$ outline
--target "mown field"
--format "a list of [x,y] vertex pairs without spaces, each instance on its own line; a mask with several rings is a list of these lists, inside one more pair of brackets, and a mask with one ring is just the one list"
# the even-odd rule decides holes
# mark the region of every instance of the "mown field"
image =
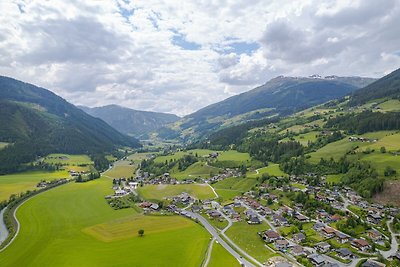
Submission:
[[204,162],[196,162],[183,171],[179,172],[174,172],[176,171],[172,170],[171,175],[175,178],[181,180],[186,179],[203,178],[207,178],[217,174],[221,169],[211,166],[210,166]]
[[268,224],[264,223],[257,225],[250,225],[244,221],[234,223],[227,231],[226,234],[229,238],[250,255],[256,259],[261,262],[266,262],[270,257],[278,255],[265,246],[265,243],[262,239],[257,233],[261,231],[269,230]]
[[44,162],[46,163],[53,164],[59,164],[63,165],[63,168],[67,170],[82,171],[86,171],[90,170],[92,165],[93,165],[93,161],[86,155],[81,155],[59,154],[50,154],[44,158]]
[[[110,194],[110,179],[102,178],[88,183],[71,183],[51,190],[36,196],[21,206],[16,214],[21,224],[21,230],[14,242],[4,251],[0,253],[0,266],[199,266],[203,259],[209,240],[209,235],[200,225],[179,216],[163,217],[149,217],[138,214],[133,209],[115,210],[111,209],[104,199],[104,195]],[[144,237],[139,237],[136,231],[142,227],[145,231]]]
[[36,189],[36,184],[42,180],[48,180],[46,181],[62,178],[68,178],[70,174],[66,171],[47,172],[43,171],[35,171],[33,172],[27,172],[15,174],[5,175],[0,175],[0,201],[9,199],[12,194],[17,194],[28,190],[32,190]]
[[220,267],[224,266],[235,267],[239,267],[240,265],[236,258],[234,257],[218,243],[214,242],[211,255],[210,262],[209,261],[208,267]]
[[[320,133],[316,131],[312,131],[310,132],[298,135],[293,137],[294,140],[297,141],[304,146],[308,146],[309,141],[310,142],[315,142],[317,139],[317,135]],[[280,141],[285,142],[291,140],[287,137],[285,138]]]
[[188,193],[193,196],[199,199],[211,199],[216,197],[214,193],[210,187],[206,184],[190,184],[168,185],[162,184],[160,185],[146,185],[137,189],[138,192],[143,198],[151,200],[162,200],[166,197],[170,197],[178,195],[184,192]]
[[122,178],[122,177],[126,178],[135,177],[135,171],[137,166],[133,164],[132,165],[130,161],[117,161],[116,163],[115,161],[113,168],[108,170],[104,173],[105,176],[113,178]]

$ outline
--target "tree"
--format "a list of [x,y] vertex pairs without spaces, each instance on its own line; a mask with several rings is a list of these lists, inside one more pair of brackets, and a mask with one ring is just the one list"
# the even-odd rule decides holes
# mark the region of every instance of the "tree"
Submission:
[[141,229],[139,231],[138,229],[138,234],[141,238],[144,234],[144,230],[142,229]]
[[386,149],[383,145],[380,149],[381,154],[382,153],[386,153]]

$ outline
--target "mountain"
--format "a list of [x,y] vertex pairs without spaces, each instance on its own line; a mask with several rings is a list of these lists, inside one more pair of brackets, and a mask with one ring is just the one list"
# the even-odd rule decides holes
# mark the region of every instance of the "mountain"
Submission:
[[136,147],[140,145],[137,139],[123,135],[100,119],[91,116],[50,91],[11,78],[0,76],[0,142],[6,142],[12,144],[0,150],[0,173],[16,169],[22,163],[31,161],[38,156],[58,152],[75,154],[82,153],[96,153],[114,150],[118,146],[129,146]]
[[170,123],[178,121],[181,118],[173,114],[143,111],[136,110],[123,107],[116,105],[110,105],[106,106],[92,108],[80,106],[78,107],[90,115],[100,118],[122,133],[134,136],[140,138],[146,138],[146,135]]
[[371,78],[327,76],[323,78],[317,75],[314,75],[307,78],[303,77],[288,77],[280,76],[269,81],[263,85],[247,92],[234,96],[222,101],[208,106],[183,118],[168,129],[163,128],[160,132],[160,137],[176,137],[181,132],[183,136],[193,136],[193,133],[200,135],[228,126],[242,123],[248,121],[280,115],[287,115],[295,112],[333,99],[340,98],[351,93],[359,88],[366,86],[376,80]]
[[384,98],[400,99],[400,69],[398,69],[376,81],[361,89],[354,92],[351,99],[349,103],[352,106],[364,104],[372,100],[376,100]]

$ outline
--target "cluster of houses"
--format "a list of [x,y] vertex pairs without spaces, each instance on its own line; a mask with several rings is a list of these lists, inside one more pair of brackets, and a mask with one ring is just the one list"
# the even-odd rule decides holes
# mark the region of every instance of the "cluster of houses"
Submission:
[[230,177],[238,177],[242,176],[241,172],[236,171],[238,170],[227,168],[225,168],[223,172],[219,174],[213,176],[209,178],[204,180],[204,182],[211,184],[218,182]]
[[351,136],[347,139],[351,142],[369,142],[367,143],[373,142],[377,142],[377,139],[372,139],[364,137]]
[[140,184],[132,179],[120,178],[118,179],[114,179],[113,181],[113,185],[112,189],[114,190],[114,194],[112,195],[108,195],[105,197],[106,199],[117,198],[122,197],[134,192],[134,191],[139,185]]
[[70,176],[74,177],[78,177],[79,175],[83,175],[88,173],[88,171],[80,171],[70,170],[69,172]]

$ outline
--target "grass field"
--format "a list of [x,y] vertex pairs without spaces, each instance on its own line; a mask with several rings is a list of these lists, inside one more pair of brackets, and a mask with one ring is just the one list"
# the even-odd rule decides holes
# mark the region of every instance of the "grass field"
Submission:
[[[315,142],[319,133],[320,132],[314,131],[312,131],[310,132],[296,136],[293,137],[295,141],[298,141],[301,145],[306,146],[308,146],[308,142]],[[286,138],[282,139],[281,142],[286,142],[290,140],[287,136]]]
[[8,145],[9,143],[4,142],[0,142],[0,149],[2,149]]
[[391,99],[391,100],[386,101],[378,105],[382,110],[387,112],[390,111],[399,111],[400,109],[400,100],[395,99]]
[[36,184],[42,180],[53,180],[59,178],[68,178],[69,176],[67,171],[48,172],[42,171],[37,171],[33,172],[27,172],[15,174],[5,175],[0,176],[0,201],[9,199],[12,194],[16,194],[30,190],[36,189]]
[[236,196],[238,196],[242,194],[243,192],[241,191],[229,189],[216,189],[216,191],[219,197],[223,199],[221,200],[224,202],[226,202],[232,199]]
[[298,133],[306,129],[307,128],[303,125],[294,125],[292,126],[287,128],[279,132],[281,134],[283,134],[287,132],[291,132]]
[[388,134],[385,134],[387,135],[381,137],[376,143],[373,143],[368,145],[363,148],[364,150],[368,148],[373,149],[377,151],[379,151],[381,147],[385,147],[388,152],[391,151],[395,151],[400,150],[400,133],[383,132]]
[[400,156],[396,156],[389,153],[385,153],[375,152],[365,155],[361,155],[361,160],[370,162],[371,165],[377,170],[378,174],[382,176],[384,175],[384,171],[387,166],[389,166],[395,169],[397,173],[397,177],[398,176],[400,175]]
[[227,151],[222,151],[218,157],[218,160],[221,161],[233,161],[247,163],[245,162],[250,162],[251,159],[249,154],[247,153],[242,153],[235,150],[231,150]]
[[330,159],[331,157],[337,160],[351,150],[357,146],[366,146],[367,144],[368,143],[356,142],[349,142],[347,137],[343,139],[335,142],[330,143],[314,152],[313,152],[308,155],[312,156],[309,159],[310,162],[315,164],[319,162],[321,158]]
[[206,184],[188,184],[170,185],[166,185],[147,185],[143,187],[139,187],[137,191],[143,198],[151,200],[161,200],[166,197],[170,197],[178,195],[182,193],[182,192],[186,192],[195,197],[199,199],[211,199],[216,197],[214,193],[210,187]]
[[225,179],[214,184],[212,186],[217,189],[224,189],[235,190],[239,192],[245,192],[249,190],[254,186],[256,185],[257,181],[256,179],[243,178],[235,177],[232,177]]
[[268,166],[260,169],[258,169],[258,175],[256,171],[254,171],[247,173],[247,177],[250,178],[255,178],[260,177],[263,175],[261,174],[267,173],[272,176],[286,176],[288,175],[281,170],[280,171],[279,164],[269,163]]
[[208,265],[208,267],[219,267],[224,266],[235,267],[239,267],[240,265],[238,261],[226,250],[219,243],[215,242],[213,245],[210,261]]
[[262,239],[257,233],[269,229],[268,225],[264,223],[257,225],[248,225],[247,222],[242,221],[235,223],[228,229],[226,233],[229,238],[250,255],[261,262],[265,262],[271,257],[277,255],[265,246],[265,243]]
[[[17,216],[21,223],[21,230],[14,242],[4,251],[0,253],[0,266],[200,266],[209,241],[209,235],[200,225],[181,217],[169,217],[157,218],[140,215],[131,209],[117,210],[110,209],[103,197],[111,192],[109,180],[104,178],[82,184],[72,183],[51,190],[34,197],[18,209]],[[146,231],[144,237],[137,237],[137,228],[142,228]],[[154,219],[160,219],[159,224]]]
[[335,183],[335,184],[339,183],[341,179],[341,175],[327,175],[326,178],[326,182],[329,184]]
[[181,172],[171,172],[171,176],[175,177],[175,178],[180,180],[187,179],[193,179],[198,177],[203,178],[208,178],[218,173],[221,169],[211,166],[208,165],[204,162],[196,162],[188,167],[188,168]]
[[193,150],[183,151],[179,151],[173,154],[165,156],[159,156],[153,160],[157,163],[163,163],[167,160],[168,161],[173,160],[177,160],[181,158],[185,155],[193,154],[194,155],[197,153],[198,156],[201,157],[208,155],[215,151],[204,149],[195,149]]
[[130,165],[130,161],[117,161],[116,163],[115,161],[113,168],[105,172],[104,175],[113,178],[122,178],[122,177],[126,178],[135,177],[135,175],[136,165],[132,164],[133,165]]
[[142,160],[150,158],[155,153],[135,153],[128,156],[127,159],[133,161],[133,164],[136,165],[140,164],[140,163]]
[[47,156],[46,156],[43,162],[55,164],[58,163],[66,165],[88,165],[93,164],[93,161],[86,155],[77,155],[59,154],[51,154]]

